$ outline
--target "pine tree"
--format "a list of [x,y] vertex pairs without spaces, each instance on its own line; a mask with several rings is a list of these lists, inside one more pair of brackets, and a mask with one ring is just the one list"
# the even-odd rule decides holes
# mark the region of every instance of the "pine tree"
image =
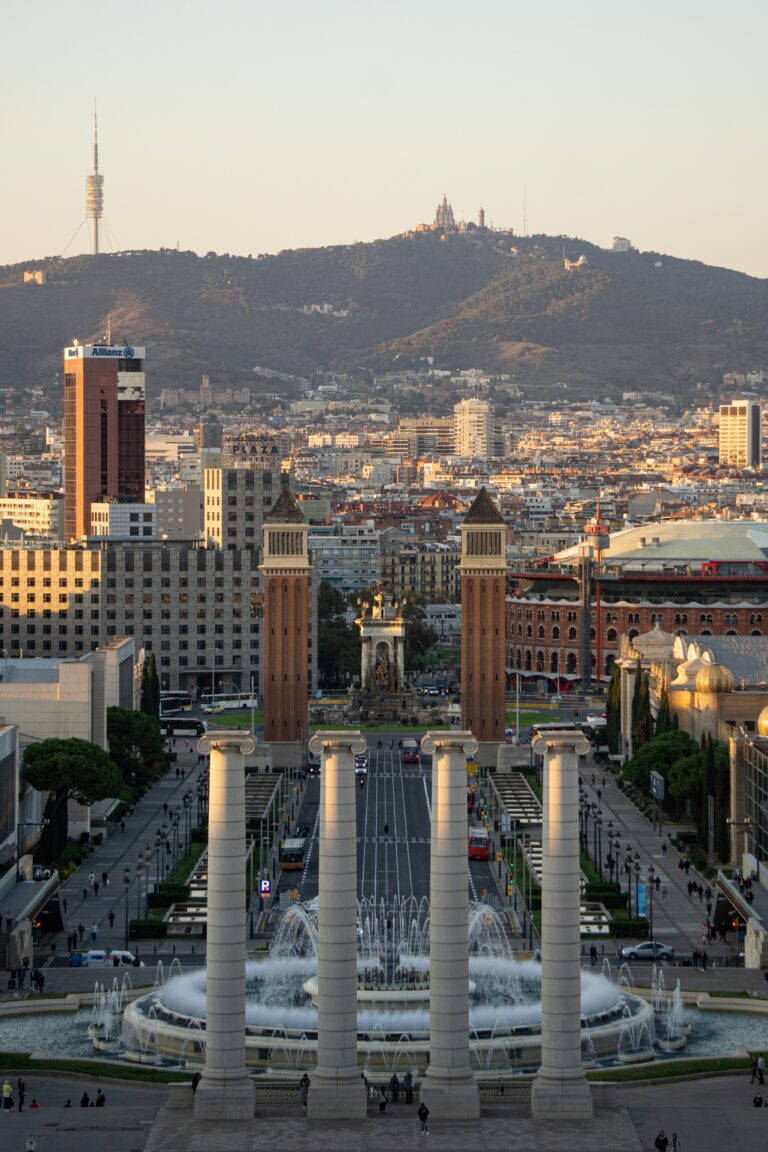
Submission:
[[716,772],[714,746],[710,734],[706,733],[702,738],[704,765],[702,796],[702,814],[700,830],[700,842],[705,851],[709,852],[709,796],[715,797],[716,789]]
[[142,670],[140,706],[140,711],[159,720],[160,708],[160,688],[154,652],[150,653],[144,662]]
[[635,701],[633,701],[635,714],[632,733],[633,751],[636,751],[652,737],[653,731],[653,723],[650,708],[650,686],[648,672],[641,672],[637,688]]
[[665,688],[660,701],[655,726],[655,734],[660,735],[672,729],[672,720],[669,705],[669,698]]
[[618,754],[621,750],[621,676],[619,666],[614,662],[611,673],[611,677],[607,693],[606,724],[606,736],[609,749],[612,754]]

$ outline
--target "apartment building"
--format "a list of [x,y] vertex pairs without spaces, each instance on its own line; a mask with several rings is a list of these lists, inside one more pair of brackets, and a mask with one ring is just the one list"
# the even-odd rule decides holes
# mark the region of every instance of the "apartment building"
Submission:
[[218,466],[204,468],[203,516],[204,520],[204,536],[208,545],[226,549],[257,549],[260,545],[264,515],[270,510],[280,493],[280,472],[253,466]]
[[0,499],[0,521],[8,520],[27,537],[42,541],[59,542],[64,540],[64,500],[59,493],[33,494],[20,493]]

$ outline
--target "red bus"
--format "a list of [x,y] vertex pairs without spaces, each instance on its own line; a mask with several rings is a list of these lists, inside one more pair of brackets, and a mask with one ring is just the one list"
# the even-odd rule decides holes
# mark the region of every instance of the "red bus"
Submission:
[[468,855],[469,859],[488,860],[490,852],[490,834],[488,830],[481,826],[470,828],[468,836]]
[[401,741],[402,761],[405,764],[419,763],[419,743],[414,739],[410,738],[406,738]]

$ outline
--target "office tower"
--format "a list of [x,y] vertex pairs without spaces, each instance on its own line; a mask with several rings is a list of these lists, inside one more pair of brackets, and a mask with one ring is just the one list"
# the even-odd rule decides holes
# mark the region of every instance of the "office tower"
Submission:
[[266,515],[279,495],[278,473],[257,467],[241,466],[224,466],[220,463],[210,466],[212,452],[204,453],[203,496],[204,538],[208,546],[230,549],[257,549],[261,541],[261,527]]
[[505,636],[506,524],[486,490],[482,488],[461,524],[461,559],[460,563],[462,616],[461,662],[461,693],[462,727],[470,731],[481,745],[502,742],[505,737]]
[[761,408],[759,402],[748,400],[736,400],[720,406],[719,443],[719,464],[727,466],[741,468],[760,468],[762,461],[761,428]]
[[78,344],[65,348],[64,357],[65,530],[66,541],[77,540],[90,532],[92,503],[112,498],[141,503],[144,498],[144,403],[145,384],[144,365],[145,349],[126,346]]
[[262,576],[263,596],[263,659],[264,739],[272,745],[274,764],[285,764],[296,758],[299,743],[307,737],[308,659],[311,621],[310,582],[310,566],[308,546],[308,527],[299,505],[286,485],[272,509],[264,519]]
[[206,414],[201,419],[199,424],[193,429],[193,435],[195,447],[198,451],[215,450],[221,450],[223,442],[223,425],[216,415]]
[[494,423],[492,406],[486,401],[471,397],[454,405],[454,420],[455,452],[456,456],[488,459],[494,455]]

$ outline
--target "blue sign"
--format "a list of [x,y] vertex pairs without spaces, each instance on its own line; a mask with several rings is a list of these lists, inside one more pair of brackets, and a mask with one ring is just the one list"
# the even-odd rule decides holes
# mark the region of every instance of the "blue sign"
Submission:
[[262,897],[268,897],[271,893],[271,879],[260,879],[260,893]]
[[645,884],[640,884],[638,887],[637,910],[636,911],[638,916],[647,916],[647,888]]

